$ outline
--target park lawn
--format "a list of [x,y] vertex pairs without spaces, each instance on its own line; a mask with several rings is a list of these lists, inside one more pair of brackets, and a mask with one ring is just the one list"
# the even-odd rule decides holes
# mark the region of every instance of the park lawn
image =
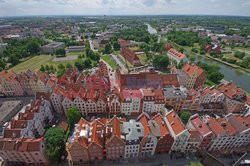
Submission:
[[243,51],[248,51],[245,53],[250,52],[250,47],[244,48],[246,47],[236,47],[232,50]]
[[29,68],[31,71],[35,71],[39,69],[40,69],[41,65],[53,65],[56,69],[60,63],[61,64],[65,65],[69,63],[73,66],[74,66],[75,60],[67,61],[61,61],[57,62],[53,61],[53,57],[50,55],[40,55],[31,58],[17,65],[10,69],[11,70],[15,71],[17,73],[24,72],[28,70]]
[[31,71],[35,71],[35,70],[40,68],[40,66],[45,64],[52,60],[52,57],[49,55],[38,55],[40,56],[36,56],[25,61],[17,65],[10,69],[11,70],[15,71],[17,73],[23,72],[28,70],[29,68]]
[[146,54],[139,54],[141,55],[137,55],[140,60],[142,64],[147,64],[147,58]]
[[86,53],[83,51],[81,52],[75,52],[67,53],[66,56],[73,56],[84,55]]
[[232,54],[230,53],[225,53],[227,54],[223,54],[223,57],[228,59],[232,59],[237,61],[241,61],[241,59],[237,58]]
[[140,50],[140,48],[136,46],[134,47],[130,47],[131,50],[134,51]]
[[110,55],[105,55],[101,57],[104,61],[110,65],[113,70],[116,70],[118,66],[117,65],[113,59],[112,59]]
[[68,63],[71,64],[73,67],[75,63],[75,60],[69,61],[58,61],[56,62],[51,60],[46,63],[42,65],[50,65],[48,66],[52,65],[56,68],[57,68],[59,64],[63,64],[65,67]]

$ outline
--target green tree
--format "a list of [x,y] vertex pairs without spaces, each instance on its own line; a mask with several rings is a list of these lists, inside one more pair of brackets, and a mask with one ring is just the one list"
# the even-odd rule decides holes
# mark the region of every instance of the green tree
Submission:
[[179,64],[177,66],[178,69],[182,69],[185,64],[183,60],[181,60]]
[[69,109],[68,108],[67,115],[67,120],[71,128],[73,128],[76,123],[80,120],[81,116],[81,115],[78,109],[74,107],[73,107]]
[[182,111],[180,114],[180,117],[183,123],[186,125],[191,115],[191,113],[186,111]]
[[72,68],[72,65],[69,63],[67,63],[66,66],[67,69]]
[[120,49],[120,44],[118,42],[114,42],[113,47],[115,51],[119,51]]
[[89,59],[85,59],[83,62],[84,69],[87,69],[91,68],[91,60]]
[[65,69],[65,66],[63,64],[59,64],[58,67],[60,69]]
[[58,67],[57,73],[57,77],[61,77],[65,72],[66,70],[64,65],[63,64],[59,64]]
[[56,55],[65,56],[66,56],[66,52],[64,48],[59,48],[61,49],[57,49],[55,53]]
[[248,68],[250,63],[250,62],[244,59],[244,61],[243,59],[241,63],[240,61],[240,66],[244,68]]
[[53,65],[50,65],[49,67],[49,71],[50,73],[54,73],[55,71],[55,69]]
[[6,62],[2,59],[0,59],[0,71],[5,70],[6,66],[7,66]]
[[110,44],[108,44],[110,43],[106,44],[104,52],[106,54],[110,54],[112,52],[112,48]]
[[224,77],[224,75],[219,72],[215,71],[217,72],[213,72],[208,75],[208,79],[216,84],[219,84],[220,82]]
[[234,54],[234,56],[240,59],[243,59],[245,56],[245,52],[236,51]]
[[75,65],[78,70],[81,71],[84,69],[83,60],[81,59],[79,59],[75,61]]
[[44,65],[41,65],[40,70],[41,72],[45,72],[46,71]]
[[18,60],[17,56],[13,55],[11,55],[8,60],[13,66],[19,63],[19,58]]
[[51,127],[53,128],[49,128],[45,134],[46,150],[46,154],[52,162],[56,162],[60,161],[61,157],[63,154],[65,150],[64,135],[64,130],[58,127]]
[[40,47],[39,43],[35,41],[30,41],[32,42],[28,43],[27,47],[27,51],[32,55],[35,55],[39,53],[40,51]]
[[48,71],[50,70],[49,64],[48,66],[46,63],[45,68],[45,70]]
[[164,55],[165,56],[155,56],[155,58],[153,60],[153,66],[157,68],[167,68],[169,65],[170,64],[169,59],[168,57]]

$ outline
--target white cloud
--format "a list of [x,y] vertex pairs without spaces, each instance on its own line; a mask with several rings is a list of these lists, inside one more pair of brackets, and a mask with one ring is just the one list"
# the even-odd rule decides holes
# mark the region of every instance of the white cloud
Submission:
[[[119,15],[126,14],[124,15],[131,14],[146,14],[144,15],[153,14],[214,14],[245,15],[250,15],[250,11],[248,11],[250,4],[250,0],[0,0],[0,13],[3,15],[40,15],[77,14],[82,15],[105,14],[115,14]],[[19,8],[23,9],[22,12]]]

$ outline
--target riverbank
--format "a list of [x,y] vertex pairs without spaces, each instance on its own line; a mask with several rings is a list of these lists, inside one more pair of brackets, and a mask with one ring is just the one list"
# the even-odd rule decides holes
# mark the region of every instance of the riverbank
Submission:
[[232,68],[242,70],[242,71],[250,73],[250,69],[246,69],[236,65],[232,64],[229,63],[217,58],[215,58],[207,54],[206,53],[205,57],[211,59],[220,63],[223,63],[225,65],[232,67]]
[[[217,64],[220,68],[220,72],[224,75],[224,79],[228,81],[232,82],[243,89],[249,94],[250,92],[250,88],[249,84],[250,80],[250,72],[243,69],[243,70],[237,67],[231,66],[231,64],[225,64],[225,62],[223,61],[219,61],[216,59],[211,59],[214,57],[211,57],[211,58],[204,55],[201,55],[193,52],[192,53],[190,48],[187,48],[180,46],[177,44],[173,42],[166,40],[165,41],[165,42],[169,42],[177,49],[181,47],[184,48],[184,52],[189,55],[194,56],[196,62],[200,61],[204,63],[211,64]],[[208,84],[209,86],[209,83]]]

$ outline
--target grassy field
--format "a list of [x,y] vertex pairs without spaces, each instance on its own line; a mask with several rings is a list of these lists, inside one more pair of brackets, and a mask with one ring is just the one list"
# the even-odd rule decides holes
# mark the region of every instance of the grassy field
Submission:
[[105,55],[100,58],[102,59],[110,65],[113,70],[117,69],[118,66],[117,65],[113,59],[112,59],[110,55]]
[[84,52],[70,52],[72,53],[67,53],[66,56],[75,56],[78,55],[76,56],[80,55],[84,55],[86,53]]
[[17,73],[23,72],[28,70],[29,68],[31,71],[35,71],[39,69],[40,69],[41,65],[53,65],[56,69],[59,64],[67,65],[66,64],[68,63],[72,65],[74,65],[74,62],[76,61],[65,61],[55,62],[53,61],[53,57],[50,55],[40,55],[31,58],[17,65],[10,69],[10,70],[14,70]]
[[49,55],[39,55],[41,56],[36,56],[25,61],[21,63],[10,69],[11,70],[13,70],[18,73],[23,72],[29,69],[33,71],[35,71],[35,70],[40,68],[40,66],[45,64],[49,62],[50,61],[52,61],[52,57]]
[[137,55],[140,60],[142,64],[147,64],[147,58],[146,54],[139,54],[141,55]]

